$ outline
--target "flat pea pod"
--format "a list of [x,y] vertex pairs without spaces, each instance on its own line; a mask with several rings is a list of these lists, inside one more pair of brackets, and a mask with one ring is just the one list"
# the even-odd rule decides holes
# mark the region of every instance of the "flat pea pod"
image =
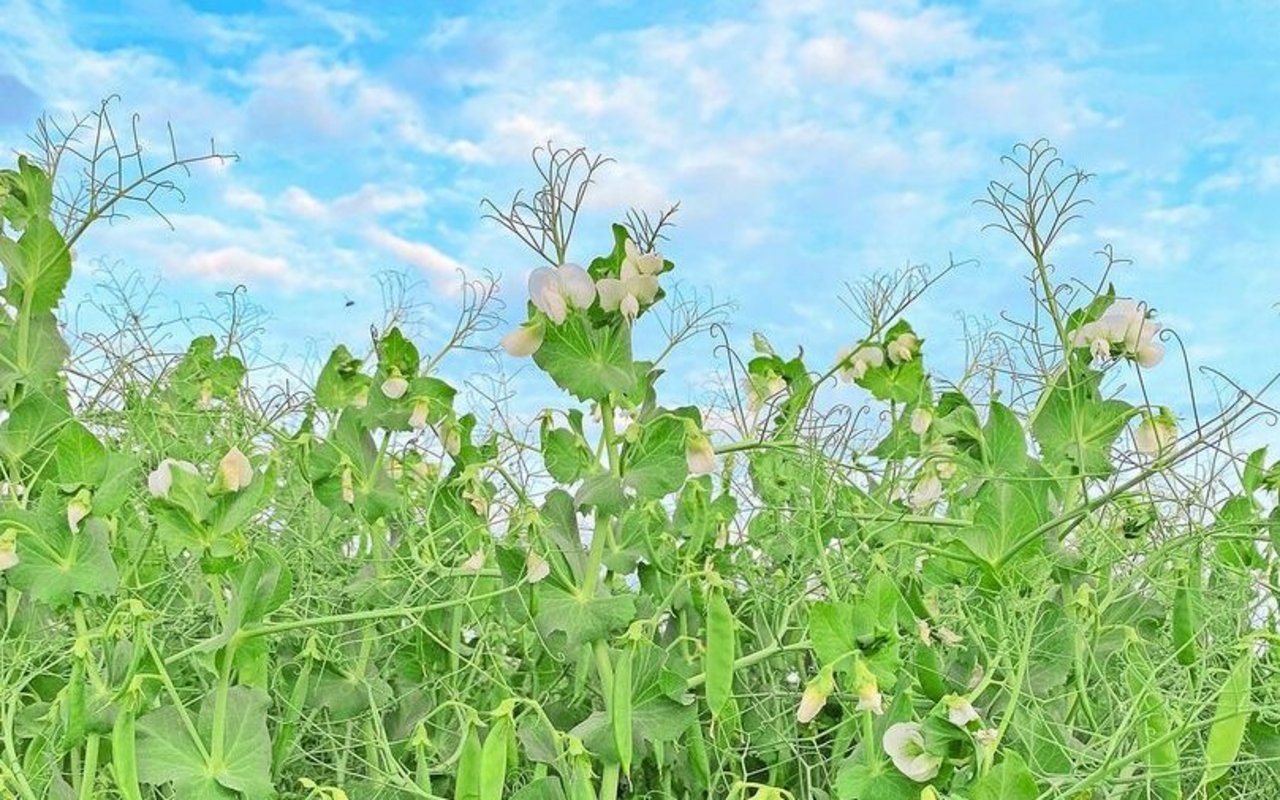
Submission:
[[1172,610],[1172,635],[1176,658],[1179,663],[1187,667],[1195,666],[1199,659],[1198,637],[1201,624],[1199,617],[1199,599],[1198,574],[1193,574],[1194,567],[1186,567],[1175,591]]
[[112,766],[117,790],[123,800],[143,800],[138,779],[136,752],[135,711],[130,707],[125,707],[118,712],[111,732],[112,754]]
[[310,687],[310,678],[313,662],[311,658],[304,658],[299,670],[298,676],[291,691],[287,707],[284,711],[284,717],[273,742],[272,763],[272,775],[278,777],[296,738],[296,727]]
[[482,750],[478,786],[479,800],[501,800],[506,782],[508,762],[508,749],[512,731],[512,719],[503,715],[494,722],[485,738]]
[[1146,763],[1149,777],[1148,796],[1160,800],[1180,800],[1183,796],[1178,770],[1179,754],[1176,740],[1166,738],[1172,729],[1166,703],[1159,690],[1154,669],[1140,640],[1132,640],[1129,645],[1125,676],[1129,690],[1137,701],[1140,717],[1138,732],[1139,746],[1145,748],[1155,745],[1146,755]]
[[633,685],[632,675],[633,669],[634,647],[629,644],[621,652],[614,672],[612,697],[610,707],[613,735],[623,773],[629,777],[633,756]]
[[916,677],[925,696],[937,702],[941,700],[948,692],[943,674],[943,670],[939,657],[933,648],[921,642],[915,645],[914,662]]
[[685,738],[688,748],[688,763],[693,776],[699,788],[706,789],[711,786],[711,767],[700,722],[695,721],[690,725]]
[[706,633],[705,684],[706,700],[714,718],[722,714],[732,697],[732,689],[735,654],[735,641],[734,618],[721,588],[711,588],[707,606]]
[[1224,776],[1236,762],[1250,716],[1250,699],[1252,684],[1253,651],[1250,647],[1236,662],[1224,682],[1216,704],[1214,717],[1217,721],[1210,728],[1205,748],[1205,770],[1202,780],[1202,786],[1206,786]]
[[84,739],[88,729],[88,715],[85,698],[85,666],[83,658],[77,657],[74,661],[69,681],[65,690],[64,701],[66,716],[62,745],[63,749],[70,749],[78,745]]
[[483,749],[477,732],[474,725],[470,725],[462,746],[462,750],[455,774],[455,781],[454,800],[479,800],[480,792],[480,775],[483,759]]

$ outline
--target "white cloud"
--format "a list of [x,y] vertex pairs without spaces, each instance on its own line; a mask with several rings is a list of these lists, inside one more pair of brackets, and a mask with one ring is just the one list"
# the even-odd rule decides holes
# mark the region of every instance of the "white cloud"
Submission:
[[461,281],[473,273],[466,266],[427,243],[408,240],[378,226],[372,225],[364,228],[363,237],[371,244],[402,262],[413,266],[425,273],[435,288],[451,296],[456,296],[461,291]]

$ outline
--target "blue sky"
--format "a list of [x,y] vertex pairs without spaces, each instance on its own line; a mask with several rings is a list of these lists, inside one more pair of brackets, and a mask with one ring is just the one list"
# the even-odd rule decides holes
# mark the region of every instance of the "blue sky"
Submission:
[[[139,111],[149,144],[159,145],[166,119],[194,150],[213,137],[242,161],[193,176],[186,205],[168,207],[176,231],[147,216],[96,232],[79,254],[162,279],[163,301],[191,309],[240,282],[271,315],[264,337],[269,348],[294,360],[340,341],[363,342],[382,300],[374,275],[391,268],[418,278],[424,336],[437,336],[451,323],[458,300],[456,270],[500,275],[511,308],[521,307],[525,274],[538,262],[478,214],[481,197],[503,199],[532,180],[528,150],[548,138],[612,155],[572,254],[583,262],[607,246],[607,224],[631,205],[652,209],[680,199],[679,224],[665,250],[691,291],[735,304],[732,337],[746,348],[752,330],[763,330],[781,351],[802,345],[820,361],[861,332],[838,298],[845,282],[910,263],[970,259],[910,316],[945,366],[959,363],[962,314],[979,319],[1028,316],[1026,265],[1010,242],[980,228],[991,218],[973,203],[1013,143],[1048,136],[1069,162],[1096,174],[1087,191],[1094,202],[1058,257],[1059,275],[1092,280],[1103,243],[1135,262],[1113,275],[1120,293],[1146,300],[1184,337],[1192,364],[1211,364],[1256,385],[1277,368],[1280,227],[1280,6],[1267,2],[860,2],[838,1],[522,3],[281,1],[277,2],[51,2],[0,0],[0,150],[21,148],[37,114],[82,112],[116,92],[121,112]],[[679,400],[705,389],[714,365],[709,337],[691,345],[668,382]],[[1179,369],[1170,358],[1155,379],[1175,404]],[[83,270],[72,290],[79,299],[94,292],[93,270]]]

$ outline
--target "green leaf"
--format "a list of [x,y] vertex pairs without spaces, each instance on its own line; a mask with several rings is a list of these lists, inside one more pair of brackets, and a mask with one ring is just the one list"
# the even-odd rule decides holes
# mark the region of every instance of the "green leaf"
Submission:
[[846,759],[838,771],[836,781],[836,799],[841,800],[918,800],[921,787],[882,761],[870,765],[859,759]]
[[317,378],[314,393],[315,402],[319,407],[334,411],[342,410],[352,402],[361,391],[369,388],[371,382],[369,377],[360,372],[361,360],[354,357],[345,345],[340,345],[332,351],[328,360]]
[[420,365],[420,359],[417,347],[405,337],[397,326],[387,332],[377,344],[377,350],[379,362],[379,371],[385,375],[390,373],[393,369],[398,371],[401,376],[407,379],[416,376]]
[[1222,686],[1215,708],[1213,716],[1217,721],[1211,726],[1205,747],[1205,770],[1201,785],[1207,785],[1225,776],[1236,762],[1251,713],[1252,670],[1254,657],[1251,649],[1246,649],[1245,653],[1236,661]]
[[596,463],[584,440],[575,432],[569,429],[544,427],[541,433],[541,449],[545,465],[552,478],[562,484],[570,484],[575,482]]
[[996,474],[1013,475],[1022,474],[1026,468],[1028,459],[1026,437],[1021,424],[1012,410],[998,402],[992,400],[988,421],[983,431],[987,452],[987,463]]
[[54,455],[59,483],[69,487],[80,485],[95,487],[105,480],[109,454],[103,444],[86,428],[78,422],[73,421],[61,429],[54,450]]
[[1072,369],[1062,374],[1047,390],[1031,426],[1032,434],[1039,445],[1044,461],[1055,468],[1054,473],[1064,471],[1099,478],[1109,476],[1113,469],[1109,452],[1135,409],[1129,403],[1116,399],[1104,400],[1100,392],[1101,373],[1089,370]]
[[118,587],[119,576],[109,548],[107,525],[102,520],[92,517],[84,522],[79,532],[73,533],[64,520],[41,519],[27,512],[11,509],[0,514],[0,531],[10,527],[16,529],[20,562],[8,572],[11,586],[26,592],[39,601],[55,608],[68,607],[76,594],[92,597],[113,595]]
[[[1011,479],[986,481],[973,499],[976,506],[973,518],[973,526],[962,534],[961,539],[972,553],[993,567],[1010,557],[1015,543],[1024,535],[1039,527],[1048,520],[1047,485],[1044,481]],[[1041,542],[1036,542],[1022,551],[1023,557],[1043,547]]]
[[685,448],[686,423],[683,418],[668,414],[664,414],[641,425],[639,437],[633,444],[629,444],[623,449],[622,458],[623,485],[634,490],[641,501],[659,499],[679,489],[688,475]]
[[177,797],[205,800],[267,800],[275,795],[270,773],[271,743],[266,727],[267,711],[271,703],[269,696],[261,690],[238,686],[229,688],[226,699],[225,734],[222,758],[218,763],[208,763],[200,749],[211,750],[215,693],[204,696],[195,726],[201,742],[194,742],[177,709],[170,705],[147,714],[137,721],[137,760],[140,781],[151,785],[172,784]]
[[[697,718],[696,708],[687,692],[685,679],[667,667],[668,655],[650,641],[637,644],[633,657],[632,704],[631,712],[633,744],[638,755],[649,741],[678,741]],[[609,717],[605,711],[597,711],[576,726],[571,732],[583,740],[588,749],[603,759],[617,761],[618,756]]]
[[8,394],[18,383],[52,390],[58,379],[58,375],[70,352],[60,332],[58,322],[54,313],[33,314],[29,321],[25,340],[18,335],[17,324],[6,320],[0,321],[0,394]]
[[1003,760],[989,771],[985,776],[974,785],[971,794],[972,800],[1036,800],[1040,794],[1035,778],[1018,752],[1006,750]]
[[533,357],[534,362],[549,375],[556,384],[580,400],[605,400],[610,393],[625,394],[634,388],[636,381],[629,330],[622,321],[594,328],[583,314],[573,314],[561,325],[548,324],[543,343]]
[[0,236],[0,262],[6,270],[8,281],[4,289],[4,296],[11,304],[20,309],[26,308],[31,313],[39,314],[51,311],[58,305],[71,274],[71,259],[65,240],[50,220],[38,217],[29,221],[22,235],[16,243]]
[[605,595],[589,598],[544,583],[540,597],[540,608],[534,620],[540,633],[550,639],[556,634],[562,634],[565,646],[556,649],[566,653],[571,653],[584,644],[606,636],[621,629],[634,620],[636,612],[634,599],[627,595]]

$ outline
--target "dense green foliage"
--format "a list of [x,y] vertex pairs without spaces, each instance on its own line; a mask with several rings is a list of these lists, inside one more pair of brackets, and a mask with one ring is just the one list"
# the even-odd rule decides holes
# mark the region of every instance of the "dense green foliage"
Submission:
[[[1149,313],[1105,287],[1080,298],[1054,285],[1047,252],[1074,209],[1050,150],[1020,149],[1022,193],[994,185],[991,207],[1029,256],[1039,318],[1010,346],[950,384],[929,371],[926,341],[901,315],[928,282],[918,274],[868,287],[864,329],[819,369],[757,337],[742,380],[747,400],[711,411],[662,399],[662,358],[633,351],[632,327],[662,305],[673,264],[655,253],[662,225],[614,225],[612,249],[582,269],[563,265],[570,247],[556,202],[540,204],[549,264],[531,278],[527,321],[502,341],[564,391],[565,405],[538,414],[528,436],[481,417],[438,372],[455,341],[433,353],[394,326],[377,332],[366,355],[338,346],[306,392],[268,403],[231,338],[199,337],[175,359],[128,352],[93,375],[76,369],[57,314],[73,266],[69,244],[87,228],[57,210],[52,177],[29,159],[0,174],[0,258],[6,274],[0,336],[0,466],[5,481],[0,536],[0,797],[36,798],[424,798],[549,800],[624,797],[1034,800],[1040,798],[1280,797],[1280,687],[1274,625],[1280,526],[1265,517],[1278,483],[1263,451],[1237,455],[1230,445],[1257,406],[1243,393],[1213,418],[1178,423],[1141,396],[1112,396],[1113,376],[1157,367],[1164,353]],[[875,414],[843,414],[833,405],[853,398]]]

